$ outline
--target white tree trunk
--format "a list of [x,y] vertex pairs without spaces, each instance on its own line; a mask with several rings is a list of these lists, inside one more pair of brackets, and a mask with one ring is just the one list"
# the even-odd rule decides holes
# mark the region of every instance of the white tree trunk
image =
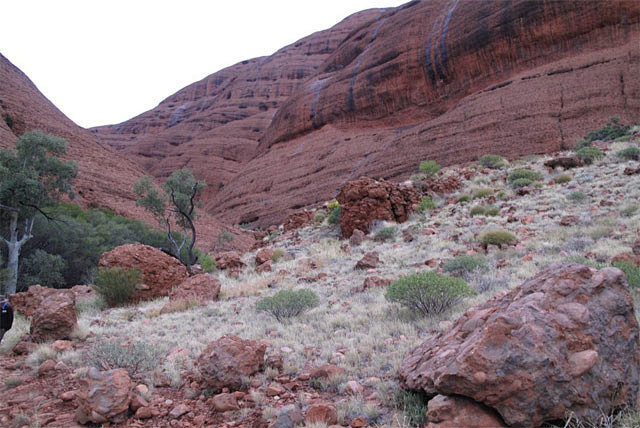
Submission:
[[18,239],[18,211],[12,211],[10,216],[10,235],[9,240],[3,239],[8,248],[8,268],[10,273],[10,277],[8,282],[5,286],[4,294],[8,296],[16,293],[19,266],[18,264],[21,247],[32,237],[31,233],[33,227],[34,219],[29,219],[25,220],[25,228],[24,233],[21,239]]

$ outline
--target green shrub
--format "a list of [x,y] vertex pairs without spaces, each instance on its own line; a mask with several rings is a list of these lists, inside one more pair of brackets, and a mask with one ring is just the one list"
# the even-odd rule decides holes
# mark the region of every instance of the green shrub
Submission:
[[376,231],[374,235],[374,239],[377,241],[382,241],[384,242],[393,240],[395,238],[397,229],[395,226],[386,226],[388,227],[383,227]]
[[485,214],[485,209],[483,206],[477,205],[473,207],[472,207],[470,211],[470,216],[483,215]]
[[323,223],[327,216],[327,212],[324,210],[318,210],[315,215],[314,218],[314,223],[319,224]]
[[575,202],[579,202],[583,201],[587,199],[587,197],[584,193],[579,191],[575,191],[567,195],[567,199],[570,201]]
[[487,198],[488,197],[493,195],[493,189],[486,188],[484,189],[479,189],[475,191],[473,195],[473,199]]
[[470,196],[466,195],[462,195],[464,196],[460,196],[457,201],[459,203],[464,203],[469,201],[470,200]]
[[202,253],[199,257],[200,264],[202,268],[203,272],[210,273],[214,272],[217,268],[217,264],[215,260],[210,255],[206,253]]
[[474,291],[464,280],[443,275],[433,272],[425,272],[402,277],[388,286],[385,293],[385,297],[388,301],[399,303],[414,311],[426,316],[436,315],[442,313],[458,303],[465,297],[473,295]]
[[513,184],[516,180],[526,179],[531,181],[531,182],[539,180],[542,178],[540,174],[536,172],[529,169],[516,169],[511,172],[508,177],[508,181]]
[[563,184],[572,181],[572,176],[568,174],[561,174],[556,177],[555,178],[555,182],[558,184]]
[[136,290],[136,288],[144,280],[141,272],[136,269],[124,269],[116,267],[114,268],[99,268],[95,281],[94,288],[104,299],[110,306],[117,306],[128,302]]
[[635,288],[640,287],[640,267],[636,266],[630,261],[618,261],[614,263],[613,262],[613,266],[623,271],[626,275],[629,286]]
[[113,340],[103,340],[95,342],[86,355],[87,363],[91,366],[104,370],[108,370],[118,368],[122,368],[126,369],[132,377],[138,377],[142,374],[153,370],[160,364],[163,351],[156,345],[150,343],[139,341],[135,341],[127,343],[112,339]]
[[515,180],[511,183],[511,184],[513,188],[520,188],[530,186],[533,182],[532,180],[525,178],[520,178]]
[[329,212],[328,219],[328,223],[332,225],[338,225],[340,224],[341,212],[341,206],[336,202],[334,203],[330,203],[328,206]]
[[476,257],[469,255],[463,255],[454,258],[443,265],[443,272],[447,273],[453,276],[458,277],[466,278],[471,274],[478,271],[486,272],[489,268],[489,266],[483,258]]
[[427,211],[427,210],[431,210],[435,208],[435,204],[432,199],[428,194],[421,199],[420,203],[417,208],[417,211],[421,213]]
[[411,427],[422,427],[424,423],[426,415],[428,398],[423,392],[417,392],[407,391],[400,389],[395,390],[394,398],[395,408],[399,411],[403,413],[404,420]]
[[431,160],[426,160],[428,161],[424,161],[420,162],[419,167],[419,171],[424,174],[428,177],[432,177],[433,176],[439,171],[441,167],[435,161]]
[[481,157],[478,162],[483,167],[493,169],[498,169],[503,167],[507,164],[504,158],[498,155],[488,154]]
[[274,316],[277,320],[281,322],[286,318],[294,317],[311,308],[317,306],[319,299],[317,295],[311,290],[302,289],[300,290],[282,290],[277,292],[274,296],[264,298],[257,302],[255,310],[267,312]]
[[496,197],[501,200],[507,199],[507,193],[505,191],[501,191],[497,193]]
[[617,151],[617,156],[627,160],[639,160],[640,158],[640,148],[635,146],[630,146],[618,152]]
[[273,252],[271,259],[273,263],[277,263],[285,254],[284,250],[280,249],[275,249]]
[[485,215],[488,216],[497,216],[499,213],[499,209],[496,207],[490,205],[485,207]]
[[608,141],[612,141],[627,134],[627,133],[631,128],[631,126],[625,126],[620,124],[620,119],[616,117],[612,117],[609,121],[603,128],[589,132],[585,137],[584,140],[589,143],[597,140]]
[[585,164],[591,164],[595,160],[600,158],[604,156],[601,150],[595,147],[584,147],[576,151],[577,157],[581,159]]
[[484,232],[480,235],[479,239],[481,244],[485,247],[489,245],[495,245],[500,246],[505,245],[509,245],[517,241],[517,238],[511,233],[505,230],[492,230]]
[[66,284],[63,273],[67,266],[66,261],[59,255],[50,254],[40,249],[36,249],[30,256],[24,259],[20,266],[21,283],[27,286],[35,284],[40,284],[47,287],[58,288],[64,287]]
[[581,140],[576,143],[574,148],[576,151],[585,147],[590,147],[592,143],[590,142],[592,141],[582,140]]

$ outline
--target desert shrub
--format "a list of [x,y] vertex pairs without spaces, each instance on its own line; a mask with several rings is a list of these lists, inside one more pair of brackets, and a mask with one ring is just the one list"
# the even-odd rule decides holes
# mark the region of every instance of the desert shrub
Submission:
[[403,413],[404,421],[411,427],[422,427],[426,416],[428,399],[424,393],[408,391],[397,389],[394,395],[395,408],[399,411]]
[[314,218],[314,223],[318,224],[322,224],[326,218],[327,216],[327,212],[324,210],[318,210],[315,215]]
[[498,169],[503,167],[507,164],[504,158],[498,155],[488,154],[481,157],[478,162],[483,167],[493,169]]
[[23,378],[22,378],[18,376],[9,376],[4,379],[4,385],[6,390],[8,390],[16,387],[19,386],[23,383]]
[[561,174],[556,177],[555,178],[555,182],[558,184],[563,184],[572,181],[572,176],[568,174]]
[[621,216],[626,217],[632,217],[638,210],[638,205],[636,204],[627,204],[621,209],[620,214]]
[[504,200],[508,198],[508,196],[506,192],[505,191],[501,191],[497,193],[496,197],[501,200]]
[[631,128],[631,126],[627,126],[620,124],[620,119],[616,117],[612,117],[605,126],[599,129],[589,132],[585,137],[583,141],[590,143],[597,140],[608,141],[612,141],[627,134],[627,133]]
[[595,160],[600,158],[604,156],[601,150],[595,147],[584,147],[576,151],[576,156],[582,160],[586,164],[591,164]]
[[395,226],[386,226],[388,227],[384,227],[380,228],[376,233],[375,231],[374,239],[378,241],[390,241],[394,239],[396,235],[397,229]]
[[493,195],[493,189],[486,188],[484,189],[479,189],[475,191],[473,195],[473,199],[486,198],[492,195]]
[[432,177],[433,176],[439,171],[441,167],[435,161],[431,160],[426,160],[428,161],[424,161],[420,162],[419,167],[419,171],[424,174],[428,177]]
[[635,146],[630,146],[618,152],[617,151],[617,156],[627,160],[639,160],[640,158],[640,148]]
[[271,259],[273,263],[277,263],[285,254],[284,250],[280,249],[275,249],[271,258]]
[[329,211],[328,219],[328,223],[332,225],[338,225],[340,224],[341,212],[341,208],[340,204],[336,201],[332,201],[334,202],[329,203],[327,207]]
[[59,255],[50,254],[40,249],[36,249],[30,256],[24,259],[20,266],[20,271],[21,283],[27,286],[35,284],[40,284],[47,287],[58,288],[64,287],[66,284],[63,274],[67,264],[63,258]]
[[583,201],[587,199],[587,197],[584,193],[579,191],[575,191],[567,195],[567,199],[570,201],[575,202],[579,202]]
[[464,203],[469,201],[470,200],[470,196],[466,195],[462,195],[464,196],[460,196],[457,201],[459,203]]
[[408,308],[425,316],[436,315],[442,313],[458,303],[465,297],[475,294],[473,290],[464,280],[443,275],[433,272],[426,272],[409,275],[399,279],[388,286],[385,293],[385,297],[388,301],[399,303]]
[[471,274],[478,271],[487,271],[489,267],[484,258],[476,257],[469,255],[463,255],[454,258],[443,265],[443,272],[447,273],[453,276],[458,277],[466,278]]
[[198,258],[199,261],[203,271],[207,273],[211,273],[215,271],[217,268],[217,264],[215,260],[210,255],[206,253],[202,253]]
[[538,173],[529,169],[516,169],[511,172],[508,177],[508,181],[513,185],[516,181],[520,180],[525,179],[530,181],[530,183],[541,179],[541,175]]
[[636,266],[630,261],[618,261],[614,263],[613,262],[613,266],[623,271],[626,275],[629,286],[635,288],[640,287],[640,267]]
[[485,247],[489,245],[495,245],[500,246],[505,245],[509,245],[515,242],[517,239],[513,234],[505,230],[492,230],[484,232],[480,235],[479,239],[481,244]]
[[488,216],[495,216],[499,214],[499,210],[498,208],[491,205],[489,205],[485,207],[485,215]]
[[95,342],[86,355],[86,359],[88,364],[99,369],[106,370],[121,368],[127,369],[129,373],[132,377],[137,377],[156,368],[160,362],[163,351],[156,345],[150,343],[139,341],[135,341],[127,343],[113,339],[111,340],[103,340]]
[[511,184],[513,188],[520,188],[528,186],[530,186],[533,182],[532,180],[525,178],[521,178],[514,180]]
[[431,210],[435,208],[435,204],[432,199],[429,195],[425,195],[421,200],[417,208],[417,211],[422,213],[428,210]]
[[485,214],[485,209],[483,206],[477,205],[473,207],[472,207],[470,211],[470,216],[483,215]]
[[280,290],[274,296],[264,298],[257,302],[255,310],[267,312],[274,316],[277,320],[281,322],[286,318],[294,317],[313,307],[317,306],[319,299],[317,295],[311,290],[302,289],[300,290]]
[[110,306],[117,306],[128,302],[131,298],[135,291],[137,286],[144,280],[141,272],[136,269],[125,269],[114,267],[116,268],[99,268],[95,281],[94,288],[104,299]]

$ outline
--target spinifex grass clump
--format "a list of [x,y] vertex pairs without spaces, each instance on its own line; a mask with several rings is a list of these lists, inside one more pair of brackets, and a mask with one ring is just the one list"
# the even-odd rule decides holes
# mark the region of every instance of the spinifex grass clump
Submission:
[[443,272],[450,274],[457,277],[467,278],[471,274],[475,272],[485,272],[490,269],[484,258],[476,257],[469,255],[461,255],[445,263],[443,267]]
[[430,195],[425,195],[421,200],[417,208],[417,211],[421,213],[435,208],[435,204],[432,199]]
[[424,316],[431,316],[440,314],[457,304],[465,297],[474,295],[475,291],[463,280],[459,278],[455,278],[433,272],[424,272],[406,276],[399,279],[388,286],[385,293],[385,297],[388,301],[398,303]]
[[319,301],[318,296],[311,290],[302,289],[300,290],[282,290],[277,292],[274,296],[264,298],[257,302],[255,310],[267,312],[274,316],[281,323],[284,319],[296,316],[311,308],[317,306]]
[[481,234],[479,238],[480,242],[485,248],[489,245],[495,245],[500,246],[505,245],[509,245],[517,241],[516,236],[509,232],[505,230],[491,230],[485,232]]
[[634,146],[630,146],[616,153],[618,154],[616,155],[626,160],[640,160],[640,147]]
[[508,179],[512,187],[517,188],[528,186],[542,178],[540,174],[536,172],[529,169],[516,169],[509,174]]
[[397,230],[398,229],[394,226],[386,226],[388,227],[384,227],[380,228],[376,233],[375,231],[374,239],[377,241],[382,241],[384,242],[391,241],[395,238]]
[[498,155],[488,154],[481,157],[477,162],[483,167],[493,169],[498,169],[503,167],[507,164],[504,158]]
[[594,161],[604,156],[601,150],[596,147],[587,146],[589,147],[583,147],[576,151],[577,157],[581,159],[585,164],[590,164]]
[[138,269],[124,269],[116,267],[114,268],[99,268],[95,281],[94,288],[105,300],[111,306],[115,306],[124,304],[129,302],[135,291],[137,286],[143,282],[143,274]]

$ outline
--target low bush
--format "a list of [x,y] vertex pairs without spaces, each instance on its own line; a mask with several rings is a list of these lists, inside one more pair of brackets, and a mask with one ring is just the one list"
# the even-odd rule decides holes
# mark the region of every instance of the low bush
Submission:
[[109,370],[117,368],[122,368],[126,369],[132,377],[138,378],[144,373],[151,371],[159,365],[163,351],[159,347],[147,342],[137,341],[127,343],[114,339],[110,340],[103,340],[95,342],[86,355],[87,364],[102,370]]
[[316,211],[316,213],[314,217],[314,223],[317,224],[322,224],[326,218],[327,217],[327,213],[326,211],[321,209],[321,210]]
[[567,195],[567,199],[570,201],[575,202],[579,202],[583,201],[587,199],[587,197],[584,193],[579,191],[575,191]]
[[394,239],[396,235],[397,229],[395,226],[386,226],[388,227],[384,227],[380,228],[376,233],[375,231],[374,239],[377,241],[384,241],[382,242],[390,241]]
[[498,208],[491,205],[489,205],[485,207],[485,215],[488,216],[496,216],[499,214],[499,210]]
[[472,207],[469,214],[471,215],[469,216],[484,215],[485,213],[485,209],[483,206],[477,205],[473,207]]
[[336,201],[332,201],[327,207],[329,211],[328,219],[328,223],[332,225],[338,225],[340,224],[341,212],[341,208],[340,204]]
[[215,271],[217,268],[217,264],[215,260],[210,255],[206,253],[202,253],[199,257],[198,259],[202,268],[203,271],[207,273],[211,273]]
[[583,141],[590,143],[597,140],[608,141],[612,141],[625,135],[631,128],[631,126],[625,126],[620,123],[620,119],[616,117],[612,117],[605,126],[597,130],[592,131],[588,133],[585,137]]
[[590,147],[584,147],[576,151],[576,156],[582,160],[586,164],[591,164],[595,160],[600,158],[604,156],[601,150],[595,147],[588,146]]
[[623,271],[626,275],[629,286],[635,288],[640,287],[640,267],[636,266],[630,261],[618,261],[614,263],[613,262],[613,266]]
[[627,204],[622,208],[620,212],[621,216],[626,217],[632,217],[638,210],[639,206],[636,204]]
[[428,161],[424,161],[420,162],[419,167],[419,171],[424,174],[428,177],[432,177],[433,176],[439,171],[441,167],[435,161],[431,160],[426,160]]
[[470,200],[470,196],[466,195],[462,195],[464,196],[460,196],[457,201],[459,203],[464,203],[469,201]]
[[503,167],[506,165],[506,161],[502,156],[492,154],[488,154],[481,157],[477,162],[483,167],[493,169],[498,169]]
[[302,289],[300,290],[280,290],[274,296],[264,298],[257,302],[255,310],[267,312],[274,316],[277,320],[281,322],[285,319],[299,315],[305,311],[318,305],[319,299],[317,295],[311,290]]
[[487,188],[483,189],[479,189],[475,191],[473,195],[473,199],[487,198],[488,197],[493,195],[493,189]]
[[138,285],[144,281],[142,273],[136,269],[125,269],[114,267],[116,268],[99,268],[93,288],[104,298],[109,306],[116,306],[129,302]]
[[385,293],[385,297],[388,301],[398,303],[425,316],[430,316],[440,314],[457,304],[465,297],[473,295],[474,291],[464,280],[443,275],[433,272],[425,272],[402,277],[388,286]]
[[563,184],[572,181],[572,176],[568,174],[561,174],[556,177],[555,178],[555,182],[558,184]]
[[443,272],[447,273],[453,276],[458,277],[466,278],[471,274],[475,272],[485,272],[490,268],[484,258],[476,257],[469,255],[463,255],[454,258],[443,265]]
[[425,195],[421,200],[417,208],[417,211],[421,213],[435,208],[435,204],[432,199],[429,195]]
[[636,146],[630,146],[618,152],[617,151],[617,156],[627,160],[640,160],[640,148]]
[[530,182],[536,181],[542,178],[540,174],[532,170],[528,169],[516,169],[511,172],[508,177],[508,181],[512,184],[518,180],[525,179],[530,180]]
[[533,181],[529,179],[525,178],[520,178],[515,180],[511,183],[512,187],[517,189],[520,188],[529,186],[533,184]]
[[272,255],[271,259],[273,263],[277,263],[285,254],[284,250],[278,248],[274,250]]
[[509,232],[505,230],[492,230],[484,232],[480,235],[479,240],[480,242],[485,248],[489,245],[495,245],[500,246],[505,245],[509,245],[517,241],[516,236]]
[[404,421],[411,427],[422,427],[424,423],[427,411],[427,407],[428,397],[422,392],[417,392],[407,391],[400,389],[396,389],[394,396],[395,408],[399,411],[403,413]]

